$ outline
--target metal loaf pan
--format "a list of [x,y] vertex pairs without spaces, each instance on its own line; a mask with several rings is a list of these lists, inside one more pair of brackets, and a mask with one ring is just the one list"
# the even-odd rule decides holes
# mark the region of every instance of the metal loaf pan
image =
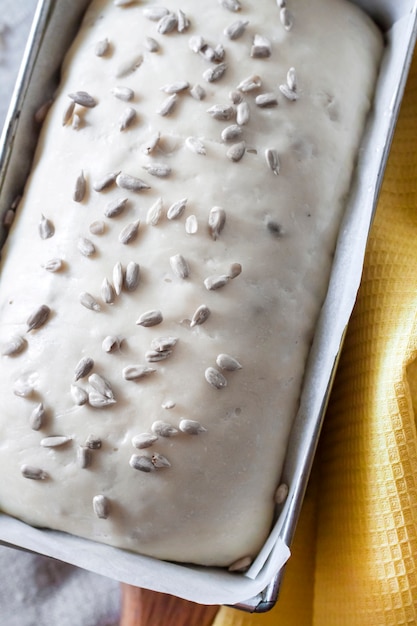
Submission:
[[[289,495],[277,514],[277,520],[269,541],[272,555],[275,543],[290,546],[294,536],[349,316],[352,310],[360,280],[366,243],[375,209],[416,38],[417,0],[350,0],[365,10],[377,23],[384,33],[386,45],[372,113],[369,118],[337,250],[328,294],[318,325],[306,373],[300,407],[291,435],[283,479],[289,486]],[[6,515],[0,515],[0,543],[47,555],[136,586],[141,586],[176,595],[205,604],[230,604],[249,612],[264,612],[273,607],[278,597],[284,569],[274,570],[272,557],[267,558],[260,567],[262,584],[255,594],[246,593],[248,579],[242,575],[232,575],[218,570],[165,563],[53,531],[32,528]],[[0,215],[4,216],[23,189],[30,168],[39,128],[34,121],[35,112],[52,96],[59,80],[59,67],[90,0],[39,0],[23,62],[0,143]],[[221,590],[229,585],[232,591],[225,595]]]

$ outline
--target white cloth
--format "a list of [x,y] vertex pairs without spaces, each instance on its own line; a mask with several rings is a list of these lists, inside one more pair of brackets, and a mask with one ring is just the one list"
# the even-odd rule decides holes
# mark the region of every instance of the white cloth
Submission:
[[[5,626],[115,626],[119,623],[120,603],[120,588],[117,582],[73,567],[48,558],[5,547],[0,545],[0,625]],[[37,0],[0,0],[0,129],[3,126]]]

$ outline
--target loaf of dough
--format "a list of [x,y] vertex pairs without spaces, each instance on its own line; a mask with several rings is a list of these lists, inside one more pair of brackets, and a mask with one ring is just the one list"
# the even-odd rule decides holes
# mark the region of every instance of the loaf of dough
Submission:
[[53,528],[166,560],[228,567],[242,557],[255,558],[269,531],[290,429],[297,410],[307,355],[326,290],[338,231],[367,114],[370,108],[382,49],[382,36],[368,17],[347,0],[165,0],[164,6],[154,1],[93,0],[65,60],[59,89],[43,127],[31,174],[2,255],[0,290],[0,396],[0,510],[36,526]]

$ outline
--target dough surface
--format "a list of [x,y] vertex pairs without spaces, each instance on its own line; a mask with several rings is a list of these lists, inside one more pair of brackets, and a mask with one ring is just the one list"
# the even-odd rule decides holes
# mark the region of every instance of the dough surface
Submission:
[[[217,0],[165,0],[164,6],[178,18],[175,27],[165,33],[169,21],[151,19],[160,2],[133,2],[122,7],[109,0],[93,0],[63,67],[62,80],[42,132],[31,175],[2,255],[0,290],[0,335],[4,354],[16,336],[24,339],[17,354],[1,356],[0,469],[0,509],[33,525],[54,528],[166,560],[225,566],[244,556],[255,557],[269,532],[288,436],[298,403],[307,354],[327,286],[337,234],[367,112],[370,107],[383,44],[377,28],[352,3],[341,0],[288,0],[292,29],[284,28],[276,1],[243,0],[236,13]],[[90,372],[86,364],[75,381],[77,364],[88,357],[93,365]],[[143,189],[131,190],[126,176],[142,180]],[[206,317],[192,318],[203,304],[211,313]],[[133,439],[147,440],[151,447],[135,448]],[[122,173],[99,190],[108,173]],[[160,421],[174,428],[167,435]],[[245,92],[247,83],[261,84]],[[184,15],[186,29],[178,33]]]

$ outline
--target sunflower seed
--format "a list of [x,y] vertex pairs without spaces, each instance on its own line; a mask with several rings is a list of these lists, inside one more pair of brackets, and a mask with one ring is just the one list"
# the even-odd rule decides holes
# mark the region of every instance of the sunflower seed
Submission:
[[281,92],[287,99],[291,101],[295,101],[299,99],[299,94],[295,91],[290,89],[290,87],[286,84],[281,84],[280,83],[279,88]]
[[23,377],[17,379],[14,383],[13,388],[13,392],[16,396],[24,398],[28,398],[31,396],[34,389],[33,382]]
[[182,33],[186,31],[190,26],[190,21],[184,12],[180,9],[177,12],[177,29],[179,33]]
[[160,134],[161,133],[157,132],[151,135],[147,142],[144,143],[141,149],[144,154],[150,154],[154,151],[158,144],[160,140]]
[[167,15],[168,15],[169,11],[168,9],[162,6],[151,6],[151,7],[143,9],[143,15],[148,19],[154,21],[158,21]]
[[238,90],[244,93],[248,93],[255,90],[260,88],[262,85],[262,78],[258,75],[250,75],[239,83],[237,87]]
[[33,430],[37,431],[41,429],[44,423],[45,419],[45,409],[43,403],[41,402],[34,408],[29,417],[29,425]]
[[158,453],[153,453],[151,461],[155,468],[159,469],[172,466],[171,465],[171,464],[166,457]]
[[201,425],[198,421],[187,419],[182,419],[179,424],[179,430],[184,433],[192,435],[197,435],[204,432],[207,432],[207,429]]
[[102,191],[108,188],[114,184],[117,178],[121,171],[113,171],[115,172],[110,172],[106,174],[101,178],[93,182],[93,189],[98,192]]
[[173,220],[179,218],[183,213],[185,209],[188,200],[187,198],[183,198],[170,206],[167,212],[167,217],[169,220]]
[[210,315],[210,310],[206,305],[202,305],[198,307],[193,316],[190,325],[190,327],[194,327],[194,326],[203,324],[208,318]]
[[202,155],[206,155],[206,149],[203,142],[199,139],[191,136],[186,138],[185,143],[186,147],[194,153],[197,154]]
[[190,85],[188,81],[176,81],[178,82],[169,83],[162,87],[161,86],[161,91],[163,91],[168,94],[175,94],[183,92],[189,89]]
[[78,464],[81,469],[86,469],[91,466],[92,460],[92,454],[90,449],[86,446],[79,446],[77,449],[77,458]]
[[94,235],[100,235],[104,234],[106,228],[103,220],[96,220],[90,224],[89,229],[90,233]]
[[113,398],[108,398],[96,391],[89,392],[88,399],[89,405],[94,408],[105,408],[114,404],[117,401]]
[[217,366],[221,369],[227,371],[235,371],[243,368],[242,367],[238,360],[231,356],[227,354],[222,353],[217,356],[216,361]]
[[224,34],[232,40],[236,40],[243,35],[249,22],[246,20],[237,20],[224,29]]
[[236,114],[236,120],[238,125],[243,126],[241,125],[245,125],[249,122],[250,116],[250,110],[249,105],[247,102],[243,101],[237,105]]
[[95,55],[99,57],[103,57],[104,56],[109,52],[110,46],[109,40],[106,38],[102,40],[97,42],[94,49]]
[[116,294],[118,296],[121,294],[124,282],[124,271],[121,263],[119,262],[117,263],[116,263],[113,269],[113,283]]
[[154,471],[155,471],[155,468],[150,457],[143,456],[137,455],[132,455],[130,459],[129,464],[133,469],[141,471],[148,473]]
[[172,32],[176,28],[178,24],[178,20],[176,15],[172,13],[168,13],[168,14],[164,16],[159,20],[157,25],[157,29],[160,34],[166,34]]
[[94,496],[93,501],[93,508],[94,512],[99,519],[107,519],[109,515],[110,511],[110,505],[109,500],[102,494]]
[[186,218],[185,225],[185,227],[186,233],[192,235],[192,234],[196,234],[198,230],[198,223],[197,218],[195,215],[191,215]]
[[276,504],[283,504],[285,501],[287,497],[289,492],[289,488],[287,484],[283,483],[277,487],[274,497],[274,500]]
[[65,126],[72,120],[74,112],[75,106],[75,102],[71,100],[64,111],[62,118],[62,125]]
[[162,215],[163,202],[161,197],[156,200],[152,206],[148,209],[146,217],[146,223],[149,225],[156,226],[158,223]]
[[22,337],[18,335],[15,335],[11,337],[3,344],[1,354],[4,356],[13,356],[18,354],[22,352],[27,346],[27,341]]
[[177,254],[170,257],[169,261],[170,261],[171,268],[175,275],[179,278],[184,279],[188,278],[190,271],[189,265],[185,259],[181,254]]
[[92,370],[94,366],[94,360],[90,357],[83,357],[78,363],[75,368],[74,373],[74,380],[75,382],[82,378],[86,377]]
[[221,121],[225,121],[229,120],[235,116],[235,110],[233,106],[227,105],[216,104],[206,110],[213,118]]
[[140,223],[140,219],[125,226],[122,230],[119,235],[119,240],[122,244],[127,245],[136,239]]
[[243,132],[242,127],[237,124],[233,124],[229,126],[228,126],[222,131],[221,136],[222,140],[227,143],[228,142],[235,141],[235,140],[240,138]]
[[24,398],[29,398],[32,394],[35,388],[35,384],[34,380],[27,376],[22,376],[15,381],[13,387],[13,392],[16,396]]
[[163,163],[153,163],[149,165],[144,165],[143,168],[151,175],[162,178],[168,177],[172,173],[171,167]]
[[160,50],[160,46],[158,42],[153,38],[149,36],[145,38],[145,46],[148,51],[152,53],[156,53]]
[[132,444],[135,448],[142,449],[147,448],[151,446],[158,440],[158,436],[153,434],[147,433],[142,433],[135,436],[132,440]]
[[195,35],[190,38],[188,44],[189,42],[189,48],[195,53],[199,53],[202,48],[206,45],[206,43],[203,37],[198,35]]
[[230,267],[229,272],[229,276],[232,280],[233,279],[240,275],[242,271],[242,267],[240,263],[233,263]]
[[115,291],[113,287],[106,277],[105,279],[104,277],[101,288],[101,296],[105,303],[110,304],[114,303],[116,296]]
[[216,62],[216,52],[214,48],[209,45],[205,43],[200,49],[198,53],[207,61],[210,62]]
[[151,344],[151,348],[157,351],[164,351],[172,348],[176,345],[178,341],[178,337],[169,336],[164,337],[157,337],[152,340]]
[[68,94],[69,97],[74,103],[87,108],[93,108],[97,105],[97,101],[88,93],[84,91],[79,91],[72,93]]
[[175,402],[171,400],[166,400],[168,401],[163,402],[161,406],[163,409],[168,410],[175,408],[176,404]]
[[226,71],[227,67],[226,63],[219,63],[219,64],[204,71],[203,76],[204,80],[210,83],[215,82],[223,77]]
[[272,52],[272,46],[270,40],[264,36],[257,34],[255,34],[251,51],[251,58],[267,58],[271,56]]
[[75,113],[73,117],[71,127],[72,125],[72,129],[77,130],[81,127],[82,123],[82,121],[81,117],[77,114]]
[[268,148],[265,152],[265,158],[268,165],[272,171],[275,175],[279,175],[280,169],[280,163],[278,154],[276,150],[271,148]]
[[51,436],[41,439],[40,444],[42,447],[49,448],[54,448],[62,446],[69,442],[73,438],[66,436]]
[[200,101],[204,100],[206,96],[206,92],[203,87],[198,84],[197,84],[192,87],[190,91],[190,95],[196,100]]
[[87,437],[85,445],[92,450],[96,450],[101,449],[102,445],[102,440],[94,434],[91,434]]
[[293,17],[292,15],[285,6],[281,8],[280,13],[280,19],[281,23],[286,31],[290,31],[292,29],[293,25]]
[[111,91],[111,92],[116,98],[126,102],[131,101],[134,97],[134,92],[131,88],[119,86],[115,86]]
[[216,63],[220,63],[220,61],[223,61],[225,56],[226,56],[226,51],[221,43],[219,43],[214,49],[215,56],[214,58],[214,62]]
[[87,188],[86,179],[85,179],[83,171],[81,171],[81,172],[77,178],[76,181],[74,189],[73,198],[74,202],[82,202],[85,196]]
[[229,98],[233,104],[237,105],[243,101],[243,97],[242,93],[236,90],[231,90],[233,91],[229,92]]
[[228,571],[231,572],[246,572],[249,568],[253,561],[252,557],[248,556],[247,557],[243,557],[239,559],[233,563],[228,567]]
[[150,350],[146,351],[145,356],[146,360],[150,363],[154,363],[159,362],[165,360],[171,356],[172,354],[172,350],[156,351],[158,350]]
[[80,237],[78,240],[77,246],[79,251],[82,255],[86,257],[90,257],[94,255],[96,251],[95,245],[88,238],[84,237]]
[[125,189],[133,191],[140,191],[150,189],[150,186],[141,179],[127,174],[120,173],[116,179],[116,183],[119,188]]
[[275,106],[278,104],[277,96],[273,93],[262,93],[264,94],[259,94],[255,99],[256,105],[261,108],[263,108]]
[[116,78],[123,78],[133,73],[141,66],[143,62],[143,58],[142,54],[137,54],[120,64],[116,72]]
[[237,12],[241,10],[241,4],[239,0],[218,0],[219,4],[223,7],[230,11],[235,12]]
[[33,381],[25,377],[19,377],[15,382],[13,388],[13,392],[16,396],[24,398],[29,398],[34,390],[34,385]]
[[228,275],[221,275],[217,276],[212,276],[208,277],[204,280],[204,284],[207,290],[216,290],[223,287],[224,286],[228,283],[230,279]]
[[135,381],[140,380],[156,372],[155,368],[148,367],[144,365],[132,365],[125,367],[122,371],[122,375],[125,380],[130,381]]
[[162,116],[167,116],[171,114],[174,110],[176,106],[178,99],[178,97],[176,93],[175,93],[166,98],[157,111],[158,114]]
[[87,403],[88,399],[88,394],[84,389],[77,385],[73,384],[71,386],[71,395],[74,401],[77,406],[82,406]]
[[100,374],[94,373],[89,376],[88,381],[92,388],[103,396],[108,399],[114,400],[114,394],[111,386],[109,382],[103,377]]
[[124,285],[127,291],[132,292],[136,289],[139,284],[140,280],[140,266],[136,262],[130,261],[127,266],[125,274]]
[[164,422],[161,420],[157,420],[152,424],[151,429],[153,433],[159,436],[164,437],[169,437],[174,436],[178,434],[178,429],[168,423]]
[[132,125],[135,120],[137,116],[137,114],[136,110],[132,107],[127,107],[119,119],[119,130],[122,131],[126,130],[128,128]]
[[287,84],[289,88],[293,91],[297,91],[297,79],[296,72],[294,67],[290,67],[287,73]]
[[214,58],[214,62],[218,63],[224,60],[225,56],[225,50],[222,44],[217,44],[214,50],[215,55]]
[[85,308],[98,312],[102,309],[97,301],[90,293],[86,292],[81,292],[79,298],[80,302]]
[[34,480],[44,480],[49,477],[47,472],[37,467],[25,464],[20,467],[23,477]]
[[52,237],[54,235],[55,231],[54,225],[53,225],[52,221],[47,218],[42,214],[41,217],[38,228],[41,239],[45,240]]
[[210,233],[213,239],[217,240],[225,225],[226,219],[226,212],[221,207],[215,206],[210,210],[208,220],[208,224]]
[[235,143],[231,145],[228,149],[226,153],[227,156],[231,161],[236,162],[240,161],[243,157],[245,153],[246,149],[246,144],[244,141],[240,141],[242,142]]
[[145,327],[149,327],[154,326],[159,324],[163,321],[163,317],[161,311],[157,310],[151,310],[144,313],[140,316],[136,322],[136,324]]
[[105,337],[102,343],[102,347],[103,351],[107,353],[111,353],[116,351],[119,350],[121,343],[120,339],[118,337],[109,335]]
[[46,305],[42,305],[32,313],[27,320],[27,332],[37,329],[41,328],[47,321],[49,317],[51,312],[50,308]]
[[124,210],[128,201],[128,197],[124,197],[112,201],[108,204],[104,213],[105,217],[111,218],[115,217],[121,214]]
[[218,370],[213,367],[208,367],[205,371],[205,378],[208,383],[215,388],[220,390],[227,386],[227,381],[225,377]]

